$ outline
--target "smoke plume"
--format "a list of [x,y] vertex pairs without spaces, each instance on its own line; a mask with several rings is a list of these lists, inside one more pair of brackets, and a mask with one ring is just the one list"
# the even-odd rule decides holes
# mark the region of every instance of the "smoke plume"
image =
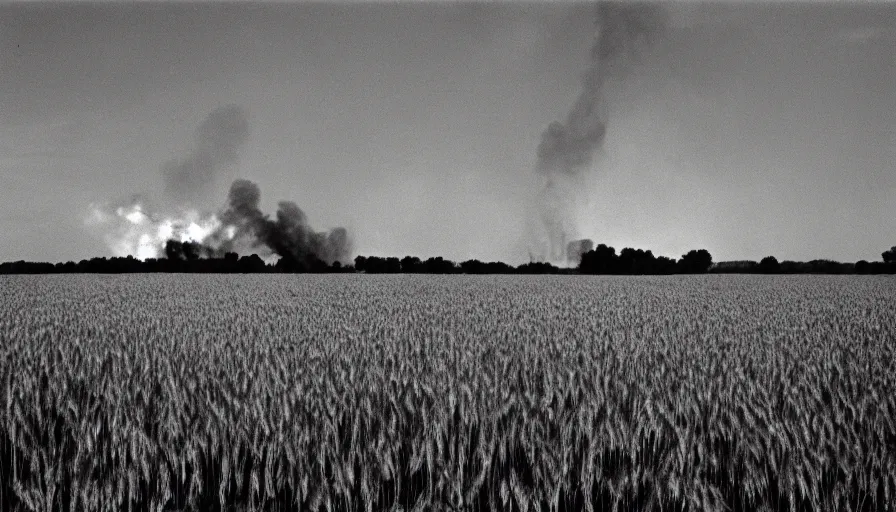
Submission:
[[594,249],[594,244],[592,240],[588,239],[582,239],[578,240],[572,241],[567,245],[566,254],[566,259],[568,264],[572,266],[576,266],[581,262],[582,255]]
[[166,195],[179,204],[195,204],[198,200],[203,199],[215,182],[218,174],[223,167],[237,165],[240,152],[249,139],[249,124],[245,111],[237,105],[227,105],[218,108],[211,112],[196,130],[193,150],[185,157],[180,159],[173,159],[164,164],[162,170],[164,178]]
[[231,186],[228,198],[228,208],[220,214],[223,225],[235,227],[232,238],[222,245],[222,249],[228,249],[241,241],[247,241],[254,246],[264,246],[280,257],[286,264],[308,268],[319,261],[328,264],[338,261],[346,261],[350,256],[350,242],[345,228],[336,228],[328,232],[315,232],[308,223],[307,216],[293,201],[280,201],[274,220],[267,217],[259,208],[261,194],[258,185],[246,179],[238,179]]
[[293,270],[306,269],[322,263],[347,262],[351,256],[351,241],[345,228],[337,228],[324,232],[317,232],[312,229],[305,214],[293,201],[279,202],[275,218],[271,219],[260,210],[261,193],[257,184],[244,179],[235,179],[230,188],[226,205],[217,213],[201,211],[200,206],[222,167],[238,164],[240,151],[249,139],[249,125],[244,111],[240,106],[231,105],[218,108],[209,114],[196,131],[195,147],[185,159],[169,161],[163,168],[165,198],[177,200],[176,212],[153,212],[146,205],[145,199],[135,195],[128,204],[108,205],[92,205],[86,222],[102,231],[107,244],[116,257],[131,255],[141,259],[165,257],[176,259],[208,257],[223,257],[227,252],[254,253],[264,257],[278,256],[282,267]]
[[[591,51],[590,63],[584,77],[583,88],[564,122],[552,122],[543,133],[537,152],[537,172],[545,178],[543,188],[538,200],[538,210],[546,239],[536,251],[551,260],[564,260],[566,255],[566,239],[580,234],[575,226],[574,209],[575,194],[582,189],[581,177],[592,167],[594,154],[601,148],[607,131],[607,107],[604,89],[608,79],[624,77],[626,71],[646,47],[654,43],[666,26],[666,14],[658,4],[625,2],[603,2],[598,5],[597,35]],[[542,247],[546,240],[547,248]]]

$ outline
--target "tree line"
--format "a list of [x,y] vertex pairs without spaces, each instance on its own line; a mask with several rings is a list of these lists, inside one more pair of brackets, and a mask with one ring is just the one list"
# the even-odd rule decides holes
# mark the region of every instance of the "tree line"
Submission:
[[625,248],[617,253],[614,248],[603,244],[582,253],[577,267],[562,268],[547,262],[530,262],[515,266],[502,262],[484,262],[474,259],[458,263],[441,257],[420,258],[413,256],[398,257],[357,256],[352,265],[344,265],[339,262],[328,264],[316,258],[301,260],[282,258],[275,263],[268,263],[255,253],[244,257],[230,251],[221,258],[202,253],[202,245],[186,242],[168,241],[165,248],[165,257],[140,260],[133,257],[97,257],[77,262],[49,263],[19,261],[0,263],[0,274],[103,273],[357,273],[380,274],[540,274],[639,275],[657,275],[723,273],[762,274],[896,274],[896,246],[882,253],[882,261],[845,263],[828,260],[813,260],[808,262],[780,261],[771,255],[759,261],[731,261],[714,263],[711,254],[705,249],[691,250],[676,260],[665,256],[656,256],[649,250]]

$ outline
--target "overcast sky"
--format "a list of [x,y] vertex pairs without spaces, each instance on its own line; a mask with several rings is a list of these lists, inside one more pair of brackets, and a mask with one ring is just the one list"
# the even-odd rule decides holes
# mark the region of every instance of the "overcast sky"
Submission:
[[[87,206],[94,201],[124,201],[136,192],[151,198],[163,193],[162,164],[189,153],[197,127],[215,108],[233,103],[246,109],[250,135],[236,168],[220,178],[216,191],[223,206],[231,178],[247,177],[261,186],[263,208],[271,212],[282,198],[297,201],[317,229],[344,225],[354,237],[356,253],[494,259],[517,263],[527,259],[526,224],[540,179],[534,170],[540,134],[551,121],[563,119],[577,96],[594,36],[594,6],[585,4],[237,4],[21,4],[0,6],[0,260],[62,261],[109,254],[101,238],[83,225]],[[609,85],[607,134],[602,154],[594,160],[585,192],[590,204],[577,213],[586,236],[611,245],[639,247],[676,258],[691,248],[707,248],[716,260],[755,259],[771,254],[781,259],[876,260],[896,239],[896,5],[764,4],[667,4],[671,27],[661,43],[644,55],[626,79]]]

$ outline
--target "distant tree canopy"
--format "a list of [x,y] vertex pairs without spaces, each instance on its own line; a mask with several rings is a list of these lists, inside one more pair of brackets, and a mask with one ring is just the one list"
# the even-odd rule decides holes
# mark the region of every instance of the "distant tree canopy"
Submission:
[[678,263],[679,271],[682,273],[694,274],[699,273],[704,273],[708,271],[712,265],[712,257],[708,251],[704,249],[692,250],[682,256]]
[[[355,270],[362,271],[368,273],[401,273],[403,270],[402,261],[395,257],[391,257],[385,258],[372,256],[370,257],[358,256],[355,260]],[[415,261],[408,260],[408,270],[414,265]]]
[[467,274],[506,274],[513,273],[516,269],[508,264],[501,262],[483,262],[474,259],[465,261],[460,264],[460,271]]
[[580,272],[590,274],[617,274],[619,269],[618,258],[615,249],[604,244],[599,244],[595,249],[585,252],[582,256],[578,267]]
[[780,261],[769,255],[760,261],[730,261],[714,263],[711,254],[705,249],[690,250],[678,260],[662,256],[657,257],[649,250],[624,248],[617,254],[613,247],[601,244],[583,253],[576,268],[561,268],[546,262],[528,262],[515,267],[503,262],[484,262],[474,259],[458,263],[439,257],[431,257],[424,260],[416,256],[394,257],[356,256],[353,266],[335,262],[330,265],[313,256],[302,260],[281,257],[275,264],[268,264],[258,255],[240,256],[232,251],[213,257],[212,251],[199,244],[171,240],[164,245],[165,258],[153,258],[141,261],[133,257],[94,258],[78,262],[48,263],[19,261],[0,263],[0,274],[87,273],[150,273],[154,272],[225,273],[347,273],[360,272],[372,274],[420,273],[425,274],[577,274],[612,275],[656,275],[712,273],[849,274],[896,274],[896,246],[882,253],[883,261],[870,262],[862,260],[853,264],[820,259],[807,262]]
[[425,260],[412,256],[406,256],[401,259],[392,257],[358,256],[355,260],[355,270],[369,274],[398,273],[445,274],[454,274],[458,273],[473,274],[537,273],[551,273],[560,272],[559,268],[549,264],[538,264],[534,266],[526,264],[516,268],[503,262],[482,262],[478,260],[468,260],[459,264],[441,257],[431,257]]
[[728,273],[732,274],[749,273],[755,273],[759,272],[759,262],[748,260],[738,260],[736,261],[725,261],[714,263],[710,270],[713,273]]
[[172,240],[168,240],[165,245],[165,252],[167,260],[172,260],[179,261],[183,260],[188,261],[194,261],[203,258],[211,258],[213,255],[210,249],[198,243],[189,241],[183,242]]
[[896,263],[896,246],[892,246],[889,250],[882,252],[882,258],[883,262],[888,264],[892,264]]
[[773,256],[767,256],[761,260],[759,264],[758,269],[760,273],[769,274],[774,274],[780,272],[781,266],[777,259]]
[[15,274],[26,273],[30,274],[53,273],[178,273],[182,272],[195,273],[254,273],[279,271],[273,266],[268,265],[256,254],[240,257],[235,253],[226,253],[223,258],[201,258],[188,260],[185,256],[177,258],[152,258],[141,261],[132,257],[94,258],[77,262],[55,263],[37,263],[21,261],[0,264],[0,274]]
[[280,258],[274,266],[276,271],[286,273],[304,273],[308,272],[317,273],[329,271],[330,267],[325,262],[314,256],[310,256],[303,260],[298,259],[290,255],[287,255]]
[[420,271],[422,263],[419,257],[406,256],[400,260],[401,270],[404,273],[415,273]]
[[707,250],[692,251],[677,262],[671,258],[663,256],[657,257],[649,250],[625,248],[617,255],[615,249],[604,244],[599,244],[596,248],[583,254],[578,267],[580,273],[600,275],[666,275],[678,273],[698,273],[707,271],[713,261]]

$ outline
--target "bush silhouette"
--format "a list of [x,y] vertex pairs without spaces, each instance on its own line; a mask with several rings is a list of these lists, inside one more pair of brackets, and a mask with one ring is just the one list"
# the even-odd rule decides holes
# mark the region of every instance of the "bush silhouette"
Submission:
[[582,273],[591,274],[599,274],[604,275],[617,273],[619,264],[615,249],[604,244],[599,244],[594,250],[588,251],[582,255],[578,268]]
[[401,272],[406,273],[414,273],[419,272],[422,264],[420,257],[405,256],[400,262]]
[[767,256],[760,261],[759,266],[759,272],[766,274],[772,274],[779,273],[781,268],[780,264],[777,259],[773,256]]
[[679,271],[688,274],[703,273],[707,272],[712,265],[712,257],[708,251],[704,249],[692,250],[682,256],[678,263]]
[[884,263],[891,264],[896,264],[896,246],[892,246],[889,250],[882,252],[882,259]]

